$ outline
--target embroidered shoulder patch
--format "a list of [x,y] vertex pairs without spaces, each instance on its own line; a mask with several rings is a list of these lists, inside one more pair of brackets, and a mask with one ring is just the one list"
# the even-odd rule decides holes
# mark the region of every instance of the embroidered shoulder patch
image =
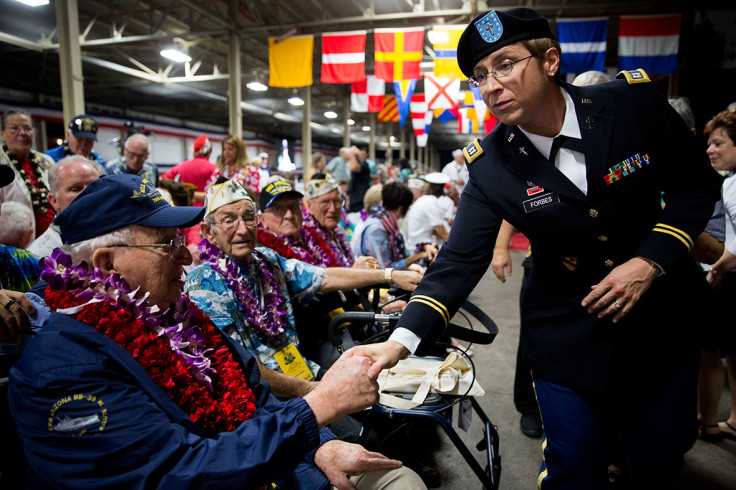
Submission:
[[623,70],[617,74],[617,78],[624,78],[627,80],[628,84],[645,83],[651,82],[651,80],[645,71],[645,70],[640,68],[635,70]]
[[464,156],[468,164],[470,164],[481,155],[484,154],[480,144],[480,139],[476,138],[473,142],[463,149]]

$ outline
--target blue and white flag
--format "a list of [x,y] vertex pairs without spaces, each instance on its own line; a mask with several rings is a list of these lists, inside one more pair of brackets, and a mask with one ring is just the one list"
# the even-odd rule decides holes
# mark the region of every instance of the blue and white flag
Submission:
[[561,73],[573,73],[578,74],[590,70],[605,71],[605,58],[608,22],[608,18],[590,18],[586,19],[557,19],[557,38],[562,50],[561,67]]
[[410,111],[410,105],[411,99],[416,87],[417,81],[413,79],[409,80],[394,81],[394,91],[398,107],[400,127],[403,128],[405,120]]

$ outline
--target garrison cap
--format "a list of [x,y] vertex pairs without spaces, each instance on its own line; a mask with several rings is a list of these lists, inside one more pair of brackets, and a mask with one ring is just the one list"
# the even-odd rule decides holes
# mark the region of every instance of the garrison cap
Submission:
[[520,41],[541,38],[554,38],[547,19],[534,10],[526,8],[515,8],[505,11],[492,10],[478,15],[466,28],[459,40],[457,51],[458,64],[463,74],[469,77],[473,75],[473,68],[479,61],[501,48]]

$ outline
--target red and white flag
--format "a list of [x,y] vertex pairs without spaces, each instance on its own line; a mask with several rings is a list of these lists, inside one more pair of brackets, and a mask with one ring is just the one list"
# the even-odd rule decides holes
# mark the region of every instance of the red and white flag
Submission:
[[434,111],[432,110],[428,110],[425,115],[424,122],[425,126],[424,133],[416,137],[418,147],[426,147],[427,143],[431,124],[433,119]]
[[460,88],[460,79],[442,78],[425,75],[425,92],[427,104],[429,109],[449,109],[456,106]]
[[363,80],[352,84],[351,103],[351,112],[379,112],[383,105],[383,97],[385,93],[385,82],[372,75],[369,75]]
[[365,56],[366,30],[328,33],[322,33],[322,58],[321,81],[325,83],[352,83],[365,79]]
[[410,110],[414,135],[417,137],[425,133],[425,118],[427,111],[427,104],[425,100],[425,94],[415,94],[411,96],[410,106]]

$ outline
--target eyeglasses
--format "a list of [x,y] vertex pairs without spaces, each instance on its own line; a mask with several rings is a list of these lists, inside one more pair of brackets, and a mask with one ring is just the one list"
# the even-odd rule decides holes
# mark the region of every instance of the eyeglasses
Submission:
[[487,82],[489,75],[490,75],[498,79],[508,76],[512,71],[515,64],[533,57],[533,54],[526,57],[515,61],[506,60],[494,66],[489,73],[484,73],[474,74],[473,76],[469,77],[467,82],[469,86],[478,87],[482,86]]
[[125,149],[126,154],[129,156],[138,160],[144,160],[148,157],[148,153],[142,154],[135,153],[127,149]]
[[330,208],[330,205],[334,205],[335,209],[339,209],[345,204],[345,200],[342,198],[335,199],[329,200],[316,201],[316,204],[321,208],[326,210]]
[[114,248],[141,247],[160,248],[167,252],[170,259],[172,260],[179,255],[181,251],[186,245],[186,235],[180,235],[171,240],[167,243],[161,244],[118,244],[108,245],[108,247]]
[[266,213],[270,213],[278,217],[283,217],[287,211],[291,211],[293,215],[300,214],[301,210],[301,206],[299,202],[291,204],[275,204],[268,207],[262,212]]
[[254,225],[256,221],[256,214],[247,214],[242,216],[237,217],[233,216],[227,216],[218,222],[213,222],[214,225],[220,226],[223,231],[230,231],[236,228],[241,220],[246,227]]
[[15,134],[19,133],[22,131],[28,133],[33,133],[34,129],[32,126],[10,126],[5,129],[10,133]]

